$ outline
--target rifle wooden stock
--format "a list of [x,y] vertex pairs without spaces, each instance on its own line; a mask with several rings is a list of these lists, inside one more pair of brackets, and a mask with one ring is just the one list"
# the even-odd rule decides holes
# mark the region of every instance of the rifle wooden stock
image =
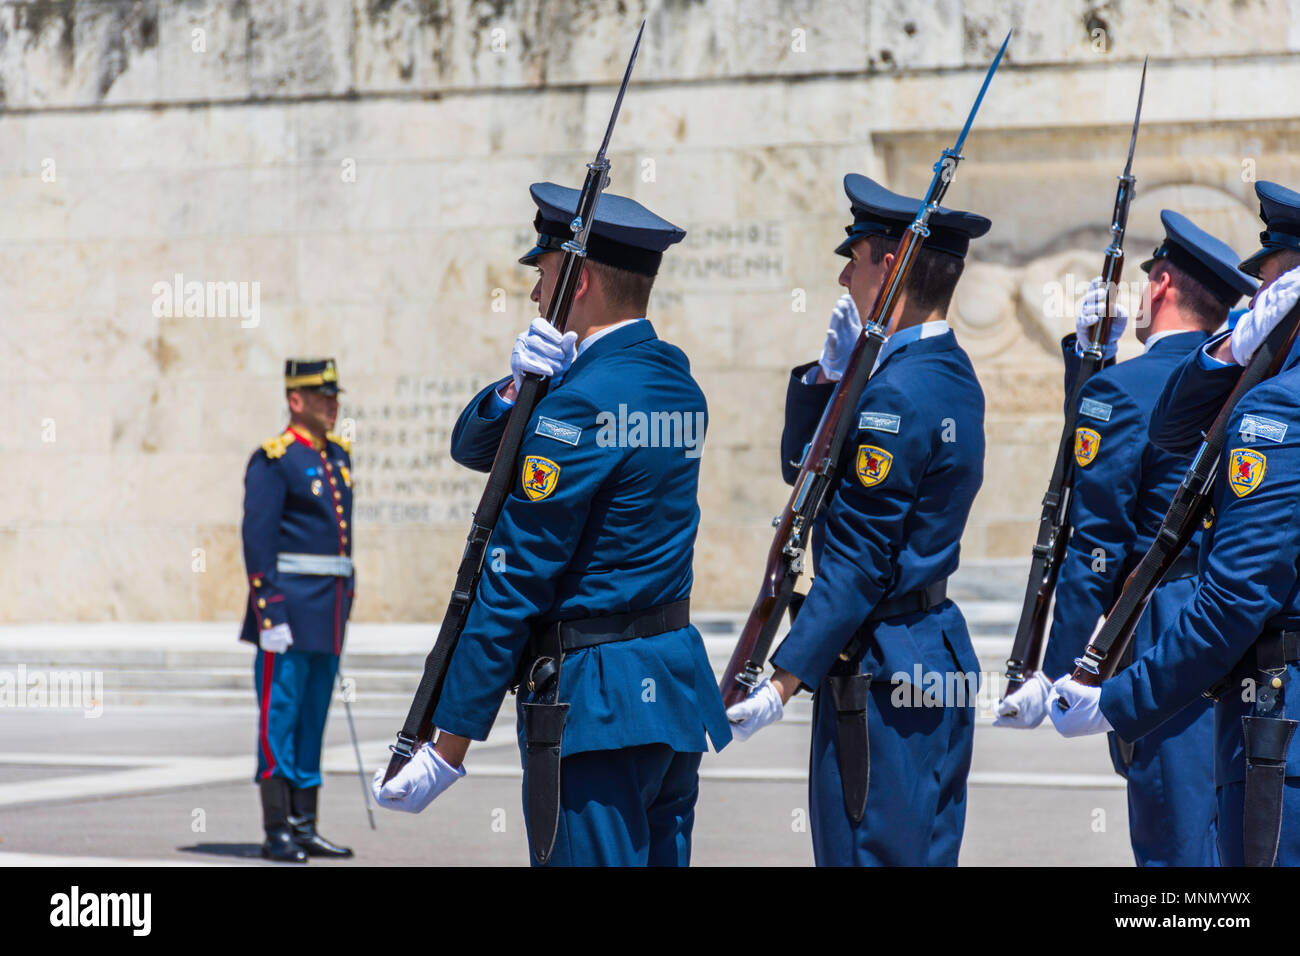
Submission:
[[1076,664],[1072,676],[1077,682],[1090,686],[1098,686],[1113,674],[1154,591],[1192,537],[1209,504],[1213,483],[1227,439],[1227,427],[1236,403],[1252,388],[1278,372],[1292,349],[1300,323],[1300,305],[1290,311],[1261,345],[1226,400],[1195,456],[1148,551],[1128,577],[1116,603]]

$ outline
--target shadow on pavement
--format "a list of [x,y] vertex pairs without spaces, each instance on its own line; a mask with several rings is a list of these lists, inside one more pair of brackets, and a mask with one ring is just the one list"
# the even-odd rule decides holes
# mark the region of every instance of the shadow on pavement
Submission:
[[249,858],[260,858],[261,843],[248,844],[244,843],[202,843],[195,845],[177,848],[180,852],[228,857]]

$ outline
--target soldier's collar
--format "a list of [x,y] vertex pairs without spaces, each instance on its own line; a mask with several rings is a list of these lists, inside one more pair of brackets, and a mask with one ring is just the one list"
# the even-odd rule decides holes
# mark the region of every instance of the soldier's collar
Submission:
[[306,445],[313,450],[318,452],[323,450],[325,445],[323,440],[318,440],[306,433],[297,429],[292,425],[287,426],[287,432],[293,435],[296,440]]
[[576,357],[566,375],[570,377],[577,371],[605,353],[628,347],[658,337],[649,319],[642,318],[624,323],[606,330],[608,334],[597,334],[594,341]]

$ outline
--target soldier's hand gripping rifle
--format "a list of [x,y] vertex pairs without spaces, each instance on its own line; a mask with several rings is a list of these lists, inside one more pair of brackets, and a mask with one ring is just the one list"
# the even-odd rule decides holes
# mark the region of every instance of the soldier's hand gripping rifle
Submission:
[[[1080,658],[1076,659],[1072,677],[1081,684],[1096,687],[1113,674],[1154,591],[1191,538],[1209,506],[1212,487],[1226,442],[1228,424],[1236,404],[1251,388],[1277,373],[1291,351],[1300,323],[1299,305],[1292,309],[1270,333],[1246,367],[1206,435],[1173,499],[1150,548],[1126,580],[1120,596]],[[1062,711],[1070,708],[1063,698],[1057,698],[1057,705]]]
[[[399,733],[383,780],[389,781],[433,734],[433,717],[451,657],[462,632],[477,589],[487,545],[515,479],[517,459],[529,419],[545,392],[547,378],[526,373],[511,411],[483,493],[475,512],[449,603],[433,647],[425,661],[423,674],[403,727]],[[596,159],[587,165],[588,170],[571,225],[573,237],[564,243],[558,281],[547,312],[547,321],[564,332],[585,262],[587,243],[601,194],[608,183],[609,162],[606,153],[636,59],[646,21],[642,22]]]
[[739,702],[758,684],[780,622],[791,601],[795,584],[804,569],[804,560],[813,523],[832,486],[860,397],[869,379],[884,341],[892,312],[928,231],[928,223],[946,192],[961,156],[960,151],[1010,38],[1009,32],[989,69],[954,147],[944,150],[934,168],[934,175],[915,219],[899,241],[890,270],[865,321],[842,378],[838,382],[802,460],[792,494],[781,516],[773,521],[777,531],[770,549],[763,582],[719,687],[726,707]]
[[1050,481],[1042,502],[1043,506],[1021,613],[1010,656],[1006,663],[1007,686],[1004,697],[1014,693],[1040,667],[1049,623],[1049,610],[1070,535],[1069,512],[1074,465],[1073,448],[1081,392],[1087,380],[1103,368],[1105,360],[1103,351],[1116,315],[1116,293],[1124,261],[1123,244],[1129,209],[1134,193],[1135,180],[1131,171],[1144,94],[1146,66],[1145,60],[1126,165],[1117,189],[1111,225],[1111,241],[1105,252],[1102,276],[1106,292],[1105,310],[1081,359],[1072,390],[1066,400],[1064,422]]

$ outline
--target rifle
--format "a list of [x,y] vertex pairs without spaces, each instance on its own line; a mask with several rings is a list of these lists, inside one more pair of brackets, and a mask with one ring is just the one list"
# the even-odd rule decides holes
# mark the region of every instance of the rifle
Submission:
[[[545,393],[548,380],[540,375],[525,374],[510,414],[483,493],[475,512],[449,603],[433,647],[425,661],[423,674],[397,742],[389,748],[393,753],[384,776],[385,783],[398,773],[424,742],[431,740],[434,729],[432,722],[450,660],[464,628],[481,573],[487,545],[515,480],[517,459],[532,412]],[[634,65],[646,23],[643,19],[596,159],[587,165],[588,170],[570,227],[574,236],[562,246],[563,253],[558,281],[547,311],[547,321],[564,332],[585,262],[587,241],[594,222],[598,201],[609,180],[607,150]]]
[[[1300,325],[1300,305],[1296,305],[1271,332],[1245,369],[1206,435],[1173,499],[1150,548],[1127,578],[1118,599],[1080,658],[1076,659],[1072,678],[1082,684],[1096,687],[1113,675],[1151,596],[1194,533],[1210,503],[1210,497],[1220,458],[1226,443],[1228,423],[1236,404],[1251,388],[1277,373],[1290,352]],[[1058,698],[1057,705],[1062,710],[1070,709],[1063,698]]]
[[1066,402],[1064,424],[1049,485],[1042,501],[1043,506],[1021,613],[1010,656],[1006,663],[1007,686],[1004,697],[1013,693],[1040,667],[1049,623],[1049,610],[1071,531],[1069,516],[1074,466],[1073,449],[1080,396],[1085,382],[1104,367],[1103,349],[1115,317],[1115,297],[1124,261],[1123,243],[1135,182],[1131,171],[1142,108],[1147,64],[1145,60],[1125,170],[1119,179],[1110,229],[1112,241],[1105,251],[1102,275],[1106,290],[1105,312],[1081,360],[1073,387]]
[[900,239],[891,267],[864,322],[845,371],[837,384],[802,460],[792,494],[782,514],[772,522],[777,531],[769,551],[763,582],[719,686],[725,706],[741,702],[758,683],[780,621],[791,602],[796,582],[804,569],[804,557],[813,525],[838,473],[838,465],[861,395],[873,371],[896,302],[928,231],[928,222],[938,207],[962,158],[960,151],[1011,37],[1009,32],[987,73],[955,145],[943,151],[933,168],[934,175],[914,221]]

